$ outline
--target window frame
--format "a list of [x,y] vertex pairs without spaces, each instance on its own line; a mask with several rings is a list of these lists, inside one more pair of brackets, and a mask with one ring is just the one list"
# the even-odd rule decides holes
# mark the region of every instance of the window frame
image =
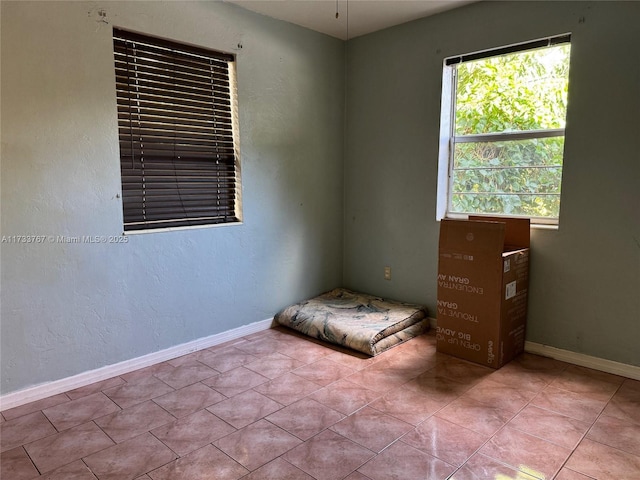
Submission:
[[459,143],[470,143],[484,140],[488,143],[495,142],[557,137],[561,136],[565,137],[566,128],[527,130],[507,132],[461,135],[455,135],[457,72],[457,65],[469,61],[509,54],[521,53],[527,51],[571,42],[571,34],[569,33],[511,45],[479,51],[464,55],[457,55],[444,58],[443,65],[438,167],[436,215],[436,221],[444,218],[457,219],[467,219],[469,215],[493,217],[518,217],[530,219],[532,227],[551,228],[557,228],[559,224],[559,217],[544,217],[508,214],[492,212],[451,212],[451,206],[453,193],[455,145]]
[[112,34],[118,110],[118,124],[123,226],[125,234],[145,233],[238,224],[242,223],[242,195],[237,98],[236,63],[235,55],[113,27]]

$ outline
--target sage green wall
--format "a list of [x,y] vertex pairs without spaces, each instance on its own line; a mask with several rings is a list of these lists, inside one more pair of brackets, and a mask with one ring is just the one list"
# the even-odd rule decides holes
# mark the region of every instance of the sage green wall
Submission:
[[[559,230],[533,230],[530,295],[527,340],[559,348],[634,365],[640,365],[640,27],[640,2],[491,2],[481,2],[362,37],[348,42],[347,103],[347,145],[345,161],[345,252],[344,275],[346,286],[385,296],[425,303],[435,317],[437,256],[439,225],[435,218],[442,61],[446,57],[568,32],[572,32],[572,50],[560,221]],[[383,280],[383,267],[392,267],[392,281]]]
[[[315,32],[259,15],[223,2],[97,2],[1,1],[2,162],[1,235],[51,235],[44,243],[1,243],[1,393],[7,393],[70,376],[271,318],[281,307],[340,285],[342,277],[344,42]],[[117,236],[123,233],[112,33],[114,26],[237,54],[237,65],[244,224],[128,236],[125,244],[90,244],[56,242],[56,236]]]

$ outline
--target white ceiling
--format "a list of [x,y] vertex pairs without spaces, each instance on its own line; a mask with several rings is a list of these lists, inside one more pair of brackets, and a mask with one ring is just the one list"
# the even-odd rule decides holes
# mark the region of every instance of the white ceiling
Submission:
[[[479,0],[225,0],[252,11],[302,26],[340,39],[345,40],[420,18],[458,7]],[[336,20],[336,9],[340,15]]]

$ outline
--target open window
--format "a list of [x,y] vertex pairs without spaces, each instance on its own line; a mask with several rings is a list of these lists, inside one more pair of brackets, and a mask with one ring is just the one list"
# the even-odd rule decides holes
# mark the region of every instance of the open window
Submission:
[[557,224],[559,216],[570,56],[570,34],[497,49],[448,58],[444,60],[437,218],[466,218],[468,214],[529,217],[534,224]]

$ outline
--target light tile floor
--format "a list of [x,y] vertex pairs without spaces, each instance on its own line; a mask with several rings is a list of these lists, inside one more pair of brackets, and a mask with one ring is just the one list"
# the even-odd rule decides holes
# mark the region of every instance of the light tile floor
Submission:
[[371,359],[302,337],[291,331],[276,328],[3,412],[0,417],[0,478],[8,480],[203,480],[310,480],[525,479],[583,480],[588,479],[640,480],[640,382],[528,354],[495,371],[436,352],[434,334],[423,335]]

